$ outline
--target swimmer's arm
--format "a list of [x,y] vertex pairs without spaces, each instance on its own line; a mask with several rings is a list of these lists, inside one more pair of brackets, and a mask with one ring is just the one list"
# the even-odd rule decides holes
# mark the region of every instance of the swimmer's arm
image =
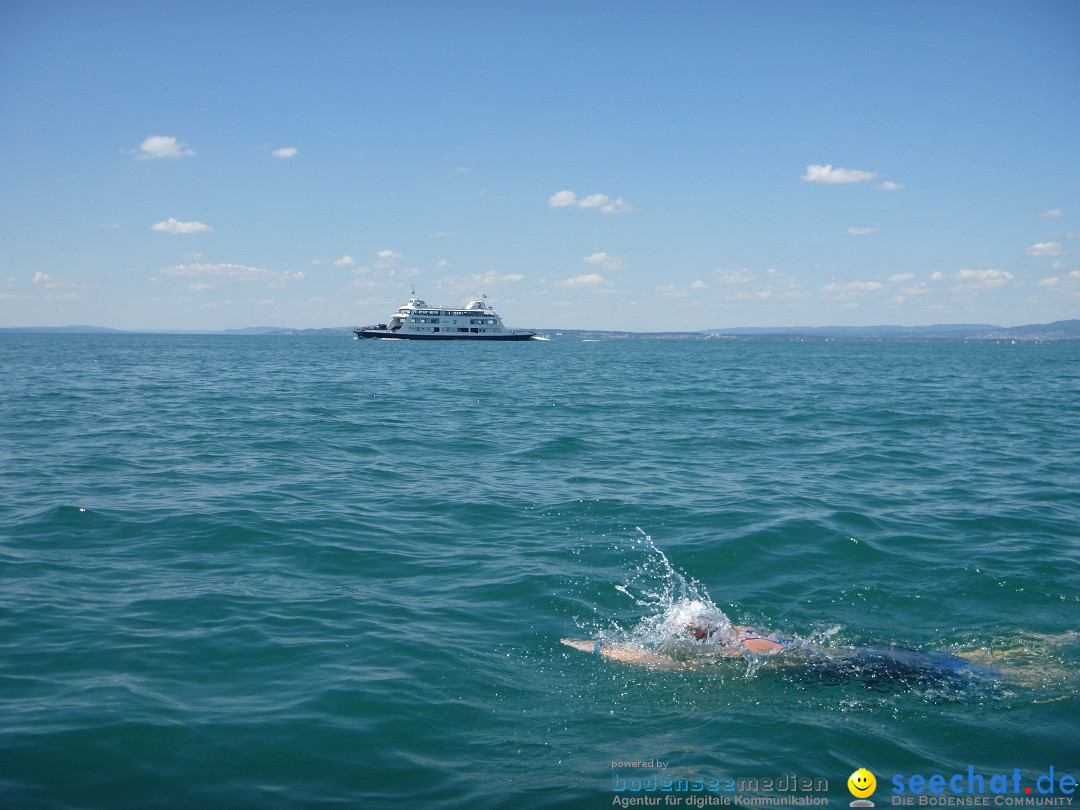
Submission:
[[584,652],[597,654],[605,658],[623,663],[654,668],[679,668],[678,664],[670,657],[656,654],[624,645],[587,640],[571,639],[563,638],[561,643]]

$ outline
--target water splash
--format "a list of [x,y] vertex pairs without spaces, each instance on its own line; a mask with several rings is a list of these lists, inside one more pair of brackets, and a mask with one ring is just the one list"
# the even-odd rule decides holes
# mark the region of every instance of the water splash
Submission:
[[[645,531],[637,527],[638,536],[631,541],[643,557],[629,574],[625,584],[615,585],[615,589],[634,601],[635,606],[646,609],[647,613],[628,629],[616,628],[610,640],[659,654],[667,655],[678,661],[688,662],[706,655],[715,654],[717,640],[729,638],[732,628],[732,621],[715,603],[702,584],[678,571]],[[707,627],[711,631],[709,638],[698,639],[688,630],[692,627]],[[747,669],[749,675],[758,668],[752,665]]]

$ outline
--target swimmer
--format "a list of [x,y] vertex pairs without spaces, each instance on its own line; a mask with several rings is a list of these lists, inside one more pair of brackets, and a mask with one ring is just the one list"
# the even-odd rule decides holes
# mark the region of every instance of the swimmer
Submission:
[[965,657],[946,652],[913,650],[889,645],[829,648],[791,640],[775,634],[766,634],[747,626],[691,622],[687,625],[684,640],[701,649],[689,660],[680,660],[667,653],[656,653],[626,644],[574,639],[561,639],[562,644],[621,663],[660,669],[694,669],[714,658],[731,658],[751,656],[757,659],[776,659],[778,663],[795,667],[819,680],[858,679],[870,685],[885,683],[928,683],[946,681],[957,677],[977,675],[997,676],[999,672]]

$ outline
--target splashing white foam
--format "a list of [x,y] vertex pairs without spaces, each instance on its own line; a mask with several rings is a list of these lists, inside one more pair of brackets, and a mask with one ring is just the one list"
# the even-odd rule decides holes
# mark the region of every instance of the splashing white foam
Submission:
[[[715,604],[702,584],[686,577],[674,568],[666,556],[643,530],[638,528],[639,535],[634,544],[641,547],[644,557],[631,574],[625,585],[615,585],[616,590],[632,598],[637,606],[651,609],[650,613],[639,620],[636,625],[620,634],[620,641],[647,650],[677,655],[706,647],[714,647],[717,641],[729,637],[731,630],[731,621]],[[710,638],[699,640],[690,632],[690,627],[709,628]]]

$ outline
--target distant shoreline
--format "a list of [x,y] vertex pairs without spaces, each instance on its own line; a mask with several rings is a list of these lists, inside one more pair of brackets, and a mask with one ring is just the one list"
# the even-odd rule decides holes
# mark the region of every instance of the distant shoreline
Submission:
[[[735,340],[870,340],[915,342],[920,341],[979,341],[1080,342],[1080,318],[1044,324],[1036,324],[1008,327],[979,324],[947,324],[909,327],[901,326],[751,327],[721,328],[687,332],[640,332],[624,330],[587,330],[532,328],[541,336],[585,339],[712,339]],[[62,327],[0,327],[0,333],[43,334],[143,334],[261,336],[346,336],[352,333],[352,327],[301,329],[278,327],[257,327],[223,330],[123,330],[91,326],[66,326]]]

